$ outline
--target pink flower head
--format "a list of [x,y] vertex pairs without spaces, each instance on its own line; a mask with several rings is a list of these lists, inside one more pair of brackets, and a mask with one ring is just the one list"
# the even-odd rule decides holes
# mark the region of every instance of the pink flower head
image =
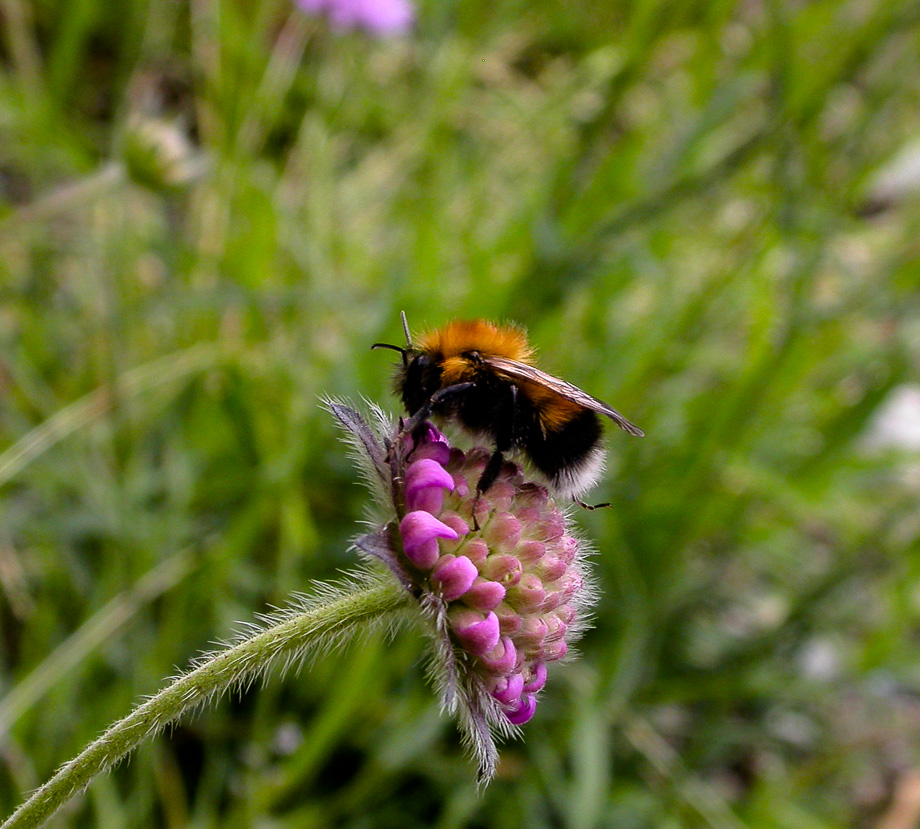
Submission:
[[383,561],[419,602],[436,646],[436,665],[447,711],[463,710],[460,721],[479,757],[481,779],[491,778],[497,758],[492,729],[504,735],[533,718],[547,675],[547,664],[561,660],[585,627],[585,611],[594,594],[579,540],[571,532],[567,518],[542,486],[525,482],[520,468],[508,463],[488,491],[477,494],[477,484],[490,452],[480,448],[465,453],[450,448],[443,435],[427,423],[414,432],[377,438],[355,411],[335,403],[329,408],[353,435],[352,444],[369,464],[367,477],[376,487],[377,500],[390,514],[386,525],[355,542],[359,549]]
[[414,17],[414,10],[409,0],[296,0],[297,7],[309,14],[324,14],[328,16],[331,26],[335,29],[341,31],[359,28],[364,29],[373,35],[382,37],[406,33],[411,27]]

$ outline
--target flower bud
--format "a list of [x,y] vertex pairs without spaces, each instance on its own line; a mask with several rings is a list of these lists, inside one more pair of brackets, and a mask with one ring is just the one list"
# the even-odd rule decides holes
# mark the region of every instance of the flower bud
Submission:
[[559,617],[561,621],[567,625],[570,625],[576,617],[577,613],[575,609],[570,604],[565,604],[555,609],[555,614]]
[[487,495],[492,508],[499,513],[507,513],[511,508],[515,493],[515,487],[508,481],[498,481],[488,489]]
[[542,648],[542,657],[544,661],[556,661],[563,658],[567,654],[568,647],[564,639],[560,639],[553,641],[545,641]]
[[456,474],[453,475],[454,483],[454,493],[460,498],[465,498],[469,495],[470,489],[469,483],[463,475]]
[[544,542],[528,539],[520,542],[516,548],[515,553],[518,558],[525,566],[534,565],[544,556],[546,548]]
[[[530,651],[536,651],[541,648],[548,629],[546,622],[539,616],[530,615],[522,618],[520,629],[515,633],[515,640],[518,646]],[[545,659],[542,661],[550,661]]]
[[467,608],[458,607],[449,611],[449,617],[452,628],[457,638],[468,651],[475,656],[482,656],[495,648],[499,641],[500,635],[498,618],[494,612],[483,613]]
[[542,617],[547,626],[547,631],[544,642],[555,641],[564,637],[567,630],[567,626],[557,615],[550,613],[545,613]]
[[545,612],[550,612],[555,610],[569,600],[564,592],[559,590],[548,590],[541,605],[541,610]]
[[533,537],[533,532],[542,515],[542,510],[537,506],[523,506],[519,507],[515,510],[515,514],[519,520],[527,526],[527,537]]
[[534,522],[527,535],[531,538],[548,542],[561,538],[565,532],[565,518],[563,514],[557,511],[542,516]]
[[483,536],[493,549],[514,549],[521,536],[521,522],[513,515],[505,511],[495,514],[483,531]]
[[535,610],[541,607],[546,596],[546,592],[542,583],[538,576],[533,573],[524,573],[520,578],[517,584],[509,588],[505,599],[516,609],[522,612]]
[[568,535],[558,540],[553,553],[567,564],[571,564],[574,559],[579,547],[578,539],[572,536]]
[[506,589],[502,584],[479,577],[475,580],[473,584],[463,595],[463,601],[470,607],[481,611],[495,610],[505,597]]
[[461,550],[462,554],[466,556],[478,567],[482,567],[489,555],[490,551],[488,546],[484,540],[480,538],[466,538],[463,543]]
[[531,482],[525,482],[519,486],[516,496],[516,513],[521,514],[522,510],[527,509],[537,510],[536,515],[549,504],[549,494],[545,487],[536,484]]
[[466,556],[443,555],[435,565],[431,575],[431,584],[444,601],[452,601],[461,597],[467,592],[477,578],[478,572],[474,564]]
[[559,579],[550,586],[549,590],[563,595],[567,601],[580,592],[583,588],[583,579],[574,569],[570,569]]
[[545,584],[553,582],[560,578],[567,572],[568,568],[567,563],[560,559],[550,555],[545,555],[535,567],[534,570]]
[[491,673],[497,675],[509,674],[515,667],[517,660],[517,652],[513,642],[508,636],[501,636],[498,645],[488,653],[481,656],[481,661],[484,667]]
[[522,618],[520,614],[506,602],[502,602],[495,610],[496,614],[499,619],[501,632],[504,634],[513,635],[519,631],[522,625]]
[[472,524],[482,527],[488,522],[490,513],[490,506],[486,498],[481,497],[474,500],[471,509],[471,514],[473,518]]
[[520,561],[512,555],[499,555],[493,554],[487,558],[480,568],[482,575],[487,579],[498,582],[509,588],[519,583],[522,576],[522,567]]

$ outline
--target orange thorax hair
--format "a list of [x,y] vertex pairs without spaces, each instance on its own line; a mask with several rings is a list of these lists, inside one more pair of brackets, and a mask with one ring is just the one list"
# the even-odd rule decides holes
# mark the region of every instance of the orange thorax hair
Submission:
[[531,363],[533,354],[523,331],[511,326],[499,326],[484,320],[453,321],[442,327],[426,333],[419,338],[417,347],[423,352],[431,355],[442,362],[442,377],[445,385],[462,381],[469,374],[470,361],[461,355],[470,352],[477,352],[483,356],[499,356],[525,363]]
[[[416,348],[441,362],[442,372],[442,384],[446,386],[471,379],[471,362],[461,355],[474,351],[485,357],[499,356],[526,364],[533,364],[534,353],[523,331],[513,326],[500,326],[485,320],[453,321],[440,328],[427,332],[418,338]],[[540,384],[516,380],[518,384],[536,406],[539,418],[544,428],[552,430],[559,428],[579,413],[581,407]]]

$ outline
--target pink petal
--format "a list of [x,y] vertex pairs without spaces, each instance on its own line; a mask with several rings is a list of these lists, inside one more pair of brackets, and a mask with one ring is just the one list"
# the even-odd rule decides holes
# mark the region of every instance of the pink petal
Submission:
[[443,523],[426,511],[419,510],[408,513],[402,520],[399,528],[406,557],[416,566],[423,569],[429,569],[434,566],[440,554],[437,541],[438,538],[457,539],[457,532]]
[[514,725],[521,725],[527,722],[533,717],[536,707],[536,699],[534,695],[525,693],[515,705],[510,710],[505,712],[507,719]]
[[523,691],[529,693],[536,693],[544,687],[547,677],[547,669],[545,663],[538,662],[529,667],[533,678],[528,681],[524,686]]
[[458,639],[467,651],[476,656],[480,656],[494,649],[498,643],[500,635],[498,618],[494,612],[489,612],[485,614],[469,609],[461,609],[450,614],[452,628]]
[[500,678],[496,680],[490,692],[492,697],[501,703],[507,705],[515,703],[519,700],[522,694],[524,684],[522,675],[519,673]]
[[445,601],[452,601],[461,597],[470,589],[479,574],[474,564],[465,556],[442,556],[435,566],[431,577],[432,583]]
[[440,512],[443,504],[444,490],[452,491],[454,487],[453,478],[441,465],[431,458],[424,458],[410,464],[406,472],[404,489],[407,507],[411,510],[423,510],[433,513]]

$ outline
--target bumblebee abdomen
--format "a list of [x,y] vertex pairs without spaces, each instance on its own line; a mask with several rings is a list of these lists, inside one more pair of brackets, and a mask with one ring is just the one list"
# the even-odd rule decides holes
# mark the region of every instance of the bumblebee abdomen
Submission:
[[529,428],[521,430],[518,441],[521,448],[538,471],[549,480],[562,495],[574,495],[584,491],[594,483],[602,471],[604,455],[601,423],[598,415],[590,410],[580,408],[555,429],[546,429],[538,417],[534,417]]

